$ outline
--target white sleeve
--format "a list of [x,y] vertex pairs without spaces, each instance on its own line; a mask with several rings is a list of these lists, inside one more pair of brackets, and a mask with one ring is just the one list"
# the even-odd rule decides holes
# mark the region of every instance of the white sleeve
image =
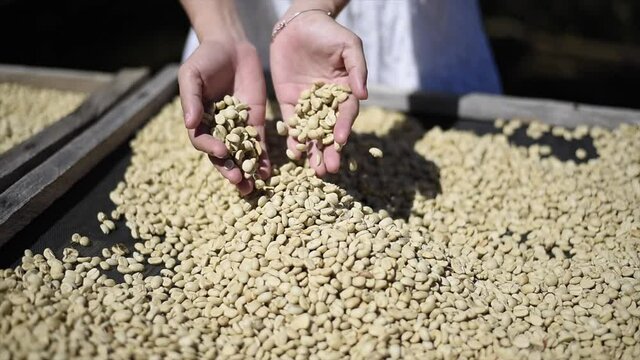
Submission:
[[[352,0],[336,20],[357,34],[363,41],[368,70],[368,84],[379,85],[406,90],[424,90],[459,94],[473,92],[501,93],[500,80],[488,42],[482,26],[479,7],[476,0]],[[264,68],[269,69],[269,49],[272,27],[290,5],[291,0],[238,0],[236,4],[248,36],[259,52]],[[183,60],[198,46],[195,35],[191,30],[183,55]]]
[[[271,38],[271,33],[274,25],[290,5],[291,0],[237,0],[236,5],[238,12],[248,38],[258,51],[260,58],[265,69],[269,69],[269,49]],[[195,32],[191,28],[186,42],[182,57],[183,62],[197,47],[198,41]]]
[[461,94],[475,91],[494,93],[501,92],[500,80],[488,42],[482,26],[480,10],[476,0],[418,0],[382,1],[352,0],[338,18],[340,22],[362,38],[369,72],[368,83],[408,90],[423,90]]

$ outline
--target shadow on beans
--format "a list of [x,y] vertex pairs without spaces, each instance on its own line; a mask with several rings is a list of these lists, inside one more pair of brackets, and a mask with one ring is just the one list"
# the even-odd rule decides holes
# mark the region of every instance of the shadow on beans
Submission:
[[[356,200],[378,211],[384,209],[393,217],[406,219],[409,217],[415,196],[419,194],[426,198],[433,198],[441,192],[439,169],[435,164],[416,153],[414,149],[414,144],[424,133],[404,124],[392,129],[387,135],[380,137],[373,134],[351,133],[347,146],[341,152],[341,167],[339,173],[326,175],[325,180],[343,188]],[[289,161],[284,152],[286,148],[285,138],[276,135],[275,121],[267,121],[267,127],[269,154],[275,168]],[[367,150],[372,147],[376,147],[382,150],[385,155],[381,158],[373,158]],[[348,168],[348,162],[351,158],[358,163],[358,170],[352,173]]]
[[[342,187],[357,200],[377,211],[384,209],[393,217],[407,219],[411,212],[414,198],[418,194],[430,199],[441,193],[439,170],[435,163],[424,158],[414,151],[414,143],[424,133],[411,131],[403,125],[393,128],[385,137],[379,137],[372,134],[352,133],[348,143],[342,152],[342,163],[339,173],[327,176],[326,180]],[[382,150],[385,155],[381,158],[373,158],[367,150],[372,147],[376,147]],[[352,159],[357,162],[358,168],[354,173],[348,170],[348,161]]]

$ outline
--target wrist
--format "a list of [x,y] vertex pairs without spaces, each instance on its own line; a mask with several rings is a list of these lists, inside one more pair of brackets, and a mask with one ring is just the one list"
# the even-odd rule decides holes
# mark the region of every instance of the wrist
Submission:
[[230,42],[238,42],[247,41],[247,38],[243,28],[239,21],[234,21],[230,18],[223,15],[211,18],[207,17],[203,18],[198,21],[194,21],[194,27],[199,41],[202,42],[207,41]]
[[226,28],[210,28],[212,29],[207,29],[203,32],[196,32],[198,39],[199,43],[208,42],[212,42],[230,44],[237,44],[245,42],[249,42],[244,33],[237,32]]
[[312,9],[320,9],[331,13],[333,18],[337,17],[341,10],[348,4],[349,0],[294,0],[288,10],[286,11],[281,20],[287,20],[296,13],[302,11]]
[[199,42],[209,41],[228,42],[233,42],[246,41],[247,39],[235,6],[234,0],[203,1],[201,0],[182,0],[183,5],[190,19],[192,25],[197,35]]

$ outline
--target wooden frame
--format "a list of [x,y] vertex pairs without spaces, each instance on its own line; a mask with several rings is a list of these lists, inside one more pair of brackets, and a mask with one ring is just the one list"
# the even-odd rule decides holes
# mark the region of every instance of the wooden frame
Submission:
[[614,128],[622,123],[640,124],[640,111],[636,110],[582,104],[546,99],[536,99],[476,93],[459,96],[433,93],[400,91],[388,88],[374,86],[369,88],[369,100],[365,101],[362,105],[380,106],[390,109],[422,115],[434,115],[485,121],[492,121],[498,118],[510,119],[517,118],[526,121],[537,120],[554,125],[573,127],[580,125],[599,126],[607,128]]
[[0,64],[0,82],[14,82],[26,85],[62,90],[90,93],[107,84],[113,79],[114,75],[109,73],[89,71],[52,68],[46,68],[18,65]]
[[171,64],[143,86],[138,89],[77,136],[63,146],[55,153],[5,190],[0,196],[0,248],[4,245],[11,237],[27,225],[53,202],[62,195],[100,161],[126,140],[143,124],[173,97],[177,91],[177,66]]
[[0,155],[0,192],[7,188],[21,177],[40,163],[89,125],[145,79],[148,73],[147,69],[125,69],[113,75],[102,73],[71,70],[35,68],[22,66],[0,65],[0,82],[12,82],[46,88],[77,91],[89,93],[88,97],[75,111],[51,124],[41,131]]

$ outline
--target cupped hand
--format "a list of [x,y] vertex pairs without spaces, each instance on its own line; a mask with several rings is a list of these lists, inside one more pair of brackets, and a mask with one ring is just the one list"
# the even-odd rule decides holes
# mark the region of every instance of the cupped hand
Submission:
[[[271,45],[270,63],[274,87],[283,118],[286,120],[294,115],[294,109],[301,92],[317,81],[347,85],[351,88],[352,94],[339,108],[339,114],[334,130],[334,141],[343,146],[347,141],[353,122],[359,112],[359,101],[368,97],[366,86],[367,68],[360,38],[352,32],[339,24],[327,15],[320,12],[308,12],[299,15],[277,34]],[[311,143],[308,150],[309,162],[318,176],[322,176],[328,172],[333,173],[337,172],[340,166],[340,156],[334,146],[326,146],[321,151],[315,143]],[[290,136],[287,140],[287,146],[298,159],[303,154],[295,148],[297,141]],[[288,14],[283,18],[287,19],[292,15]],[[316,157],[322,157],[320,162]]]
[[266,90],[262,68],[255,47],[247,42],[228,42],[204,40],[180,68],[178,76],[181,102],[188,135],[194,147],[208,155],[210,160],[223,176],[236,185],[242,196],[250,193],[254,188],[253,180],[244,178],[242,170],[238,166],[225,167],[225,160],[229,158],[229,154],[223,142],[213,137],[209,128],[202,121],[204,107],[228,94],[236,96],[240,100],[250,106],[248,123],[258,129],[263,152],[259,162],[259,176],[265,180],[270,174],[270,164],[266,150],[264,125],[265,119]]

